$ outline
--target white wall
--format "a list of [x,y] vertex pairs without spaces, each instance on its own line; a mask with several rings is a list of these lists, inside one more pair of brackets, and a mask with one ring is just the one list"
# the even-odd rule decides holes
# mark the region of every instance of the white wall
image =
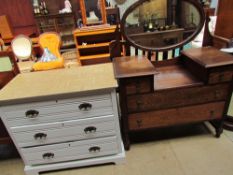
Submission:
[[[122,17],[124,12],[125,12],[126,9],[132,4],[138,1],[136,0],[125,0],[127,1],[123,4],[117,6],[120,8],[120,16]],[[106,1],[110,2],[114,7],[116,3],[115,4],[115,0],[108,0]]]

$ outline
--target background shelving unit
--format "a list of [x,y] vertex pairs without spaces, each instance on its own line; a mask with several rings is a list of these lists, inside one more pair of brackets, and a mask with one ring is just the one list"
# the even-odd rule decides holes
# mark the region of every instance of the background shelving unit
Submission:
[[96,26],[84,27],[80,29],[76,29],[73,33],[77,51],[79,59],[80,59],[82,65],[97,63],[109,62],[109,56],[110,58],[109,49],[109,45],[111,41],[115,39],[115,34],[116,26],[104,25],[98,25],[100,26]]
[[35,16],[37,26],[39,33],[49,32],[53,31],[59,33],[63,42],[62,45],[61,51],[67,50],[67,49],[76,47],[75,46],[75,43],[73,39],[72,31],[76,28],[76,22],[74,13],[67,13],[63,14],[57,14],[41,15]]

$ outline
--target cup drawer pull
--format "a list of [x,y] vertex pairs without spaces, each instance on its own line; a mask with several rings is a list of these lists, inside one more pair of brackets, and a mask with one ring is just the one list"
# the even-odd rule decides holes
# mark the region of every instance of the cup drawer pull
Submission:
[[88,103],[83,103],[79,105],[79,109],[82,111],[87,111],[91,110],[92,106],[92,104]]
[[54,153],[46,153],[45,154],[44,153],[42,157],[44,158],[42,159],[50,159],[54,158]]
[[91,127],[86,127],[84,130],[85,133],[87,134],[91,133],[95,133],[97,130],[97,128],[93,126],[89,126]]
[[38,140],[41,139],[39,140],[46,139],[47,135],[48,134],[42,133],[36,133],[34,136],[35,140]]
[[100,152],[101,148],[97,146],[96,146],[89,148],[89,152],[92,153],[96,153]]
[[35,118],[39,115],[39,111],[35,110],[29,110],[25,112],[25,116],[28,118]]

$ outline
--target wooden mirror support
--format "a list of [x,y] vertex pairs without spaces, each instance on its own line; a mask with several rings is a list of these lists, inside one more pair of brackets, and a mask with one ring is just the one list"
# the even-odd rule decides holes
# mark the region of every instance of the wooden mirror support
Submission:
[[[102,24],[106,24],[107,22],[106,13],[105,4],[105,0],[79,0],[81,11],[82,18],[83,24],[84,26],[91,25]],[[91,19],[89,19],[88,15],[93,16],[93,18]]]

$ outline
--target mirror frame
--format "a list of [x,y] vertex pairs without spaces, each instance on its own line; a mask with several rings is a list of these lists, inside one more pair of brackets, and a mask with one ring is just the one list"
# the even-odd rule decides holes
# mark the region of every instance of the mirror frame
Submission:
[[[93,24],[88,24],[87,22],[86,11],[85,0],[79,0],[79,1],[81,12],[83,24],[84,26],[91,25],[95,25]],[[105,0],[101,0],[101,9],[102,23],[99,24],[106,24],[107,22],[106,13]]]
[[199,33],[202,29],[204,25],[205,21],[205,13],[203,8],[201,4],[196,0],[180,0],[186,2],[187,2],[195,6],[200,15],[200,23],[197,27],[196,31],[186,39],[179,43],[163,47],[150,47],[144,46],[137,44],[129,37],[127,35],[125,31],[125,26],[126,20],[129,14],[142,4],[146,2],[150,2],[152,0],[139,0],[133,4],[127,9],[123,15],[121,22],[121,28],[123,37],[133,46],[136,48],[147,51],[164,51],[171,50],[175,48],[177,48],[186,44],[195,38]]

